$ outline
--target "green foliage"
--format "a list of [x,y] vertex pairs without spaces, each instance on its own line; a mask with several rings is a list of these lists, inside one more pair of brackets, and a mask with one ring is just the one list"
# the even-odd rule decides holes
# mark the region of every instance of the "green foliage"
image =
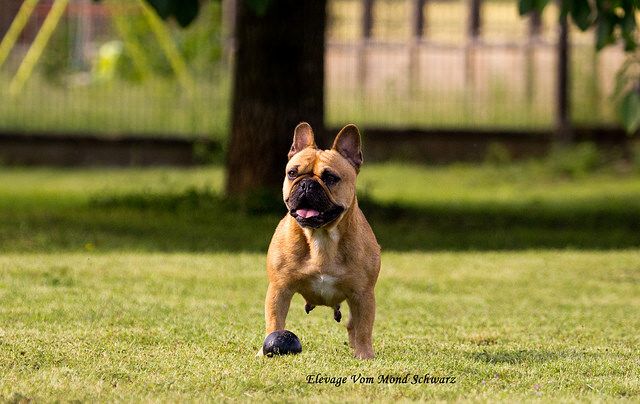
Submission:
[[485,157],[485,162],[492,165],[499,166],[507,164],[511,162],[511,156],[509,151],[503,144],[499,143],[492,143],[488,146]]
[[640,141],[637,141],[632,144],[631,151],[631,161],[633,169],[637,172],[640,173]]
[[597,24],[596,31],[596,49],[600,50],[608,45],[610,45],[615,43],[614,31],[615,27],[614,22],[609,18],[604,17],[599,19]]
[[[219,2],[208,2],[202,5],[198,20],[183,29],[172,30],[173,37],[180,52],[191,71],[197,74],[211,74],[212,70],[218,65],[222,53],[220,37],[221,33],[221,6]],[[144,46],[144,51],[153,72],[162,76],[172,76],[174,73],[165,54],[157,40],[149,28],[148,22],[143,15],[137,14],[128,17],[127,21],[132,39]],[[130,55],[126,51],[119,67],[122,78],[135,79],[137,75]]]
[[549,0],[518,0],[518,7],[520,15],[524,15],[529,13],[535,11],[541,12],[546,6],[549,2]]
[[52,84],[62,84],[67,73],[71,70],[72,66],[71,61],[73,49],[73,43],[72,39],[73,25],[69,19],[63,18],[60,22],[58,28],[53,33],[48,45],[45,49],[43,56],[40,63],[40,68],[45,78]]
[[198,21],[192,24],[186,29],[174,33],[181,53],[191,69],[196,73],[210,73],[213,67],[219,64],[222,54],[221,25],[221,3],[217,1],[205,2],[201,7]]
[[626,93],[623,98],[621,107],[622,121],[628,133],[636,133],[640,126],[640,94],[637,90],[633,90]]
[[549,166],[555,173],[572,177],[582,177],[592,173],[602,166],[604,160],[597,148],[593,143],[586,142],[578,144],[571,148],[559,147],[553,150],[548,158]]
[[637,51],[628,56],[616,75],[616,85],[613,92],[613,99],[619,106],[618,110],[621,120],[629,134],[635,134],[640,128],[640,55]]
[[[568,10],[573,20],[576,24],[582,31],[586,30],[590,27],[593,22],[593,15],[590,4],[588,0],[575,0],[571,1],[572,7]],[[563,2],[563,6],[570,2]],[[564,9],[561,11],[566,12]]]
[[[197,17],[201,6],[200,0],[146,0],[156,11],[161,18],[166,20],[172,18],[176,20],[180,26],[185,27],[189,26]],[[99,3],[100,0],[93,0]]]
[[617,103],[620,119],[629,134],[635,134],[640,128],[640,54],[634,52],[628,56],[626,60],[617,73],[616,78],[616,83],[613,94],[613,101]]
[[244,0],[248,7],[252,10],[258,15],[264,15],[266,12],[272,0]]
[[[157,12],[160,17],[164,19],[168,19],[172,17],[183,27],[189,26],[197,17],[200,9],[201,4],[201,0],[146,0]],[[258,15],[264,15],[266,12],[272,0],[244,0],[249,7]]]
[[[584,31],[595,26],[596,32],[596,49],[600,50],[621,40],[624,44],[625,52],[634,52],[637,47],[637,31],[636,13],[640,7],[640,3],[636,0],[561,0],[560,20],[564,20],[569,14],[576,25]],[[636,85],[628,86],[628,66],[622,68],[618,76],[618,85],[613,97],[618,99],[618,107],[622,122],[627,131],[631,134],[636,132],[640,126],[640,96]],[[524,15],[534,11],[541,12],[548,3],[544,0],[519,0],[519,13]],[[632,80],[640,84],[640,76],[636,73]],[[635,59],[631,63],[637,63],[637,56],[631,55],[628,59]]]
[[[597,40],[596,45],[598,50],[621,39],[624,43],[626,51],[633,51],[636,47],[636,36],[637,27],[635,13],[638,9],[638,4],[633,0],[597,0],[593,2],[586,0],[562,0],[561,5],[560,19],[564,19],[569,14],[574,23],[584,31],[596,25]],[[534,11],[541,12],[548,5],[548,0],[519,0],[518,5],[520,15],[525,15]]]

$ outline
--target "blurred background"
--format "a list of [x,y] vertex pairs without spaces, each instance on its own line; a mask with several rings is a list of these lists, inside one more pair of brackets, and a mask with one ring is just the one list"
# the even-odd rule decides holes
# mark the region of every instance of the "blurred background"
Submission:
[[[542,14],[524,18],[519,15],[516,2],[508,0],[329,0],[327,11],[325,81],[326,126],[335,127],[347,121],[358,122],[362,127],[393,128],[502,129],[541,130],[553,128],[556,119],[558,63],[558,11],[555,5],[548,6]],[[206,2],[198,19],[185,30],[171,26],[167,27],[194,88],[187,91],[136,2],[95,3],[89,0],[72,0],[60,20],[34,72],[12,98],[8,97],[11,80],[51,9],[52,1],[40,0],[0,72],[0,95],[4,101],[0,106],[0,129],[7,131],[39,131],[80,134],[139,134],[149,136],[203,137],[224,141],[229,127],[230,77],[233,54],[234,1]],[[593,33],[572,27],[570,35],[569,84],[572,124],[579,126],[613,126],[617,119],[610,98],[617,71],[625,59],[622,47],[612,47],[596,54]],[[1,0],[0,5],[0,37],[6,33],[22,5],[22,0]]]
[[[515,0],[327,0],[323,41],[305,43],[305,47],[323,50],[319,120],[294,113],[285,119],[272,112],[270,119],[284,122],[276,132],[265,123],[254,126],[255,136],[230,143],[231,133],[243,133],[233,121],[234,91],[254,78],[236,73],[249,63],[237,64],[239,5],[235,0],[195,2],[201,9],[191,24],[182,24],[180,15],[165,20],[143,1],[40,0],[0,0],[0,213],[6,225],[0,229],[0,244],[11,250],[120,248],[131,245],[144,249],[216,249],[265,248],[278,216],[284,212],[280,201],[255,193],[241,203],[230,202],[224,195],[234,194],[232,182],[261,185],[277,191],[294,122],[310,119],[318,132],[332,135],[347,122],[356,122],[363,131],[366,163],[360,185],[361,197],[385,247],[408,249],[574,247],[611,248],[640,246],[640,151],[638,140],[621,129],[613,96],[617,73],[628,57],[619,43],[596,52],[594,29],[580,31],[571,21],[563,31],[556,4],[521,17]],[[245,167],[255,165],[263,158],[274,162],[267,171],[274,180],[259,182],[264,170],[247,175]],[[277,141],[263,143],[258,154],[247,156],[246,148],[263,138]],[[238,122],[257,123],[244,112]],[[236,102],[251,103],[253,98],[236,96]],[[308,67],[288,66],[285,59],[284,69],[304,70]],[[273,80],[266,72],[262,82]],[[215,221],[225,216],[224,226]]]

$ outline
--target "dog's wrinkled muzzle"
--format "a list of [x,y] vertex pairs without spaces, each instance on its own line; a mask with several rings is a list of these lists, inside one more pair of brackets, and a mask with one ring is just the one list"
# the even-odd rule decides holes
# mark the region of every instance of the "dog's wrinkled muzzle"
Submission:
[[345,209],[336,203],[330,195],[326,187],[317,180],[311,177],[305,177],[294,182],[291,194],[287,201],[290,215],[296,219],[300,225],[304,227],[317,228],[321,227],[335,220]]

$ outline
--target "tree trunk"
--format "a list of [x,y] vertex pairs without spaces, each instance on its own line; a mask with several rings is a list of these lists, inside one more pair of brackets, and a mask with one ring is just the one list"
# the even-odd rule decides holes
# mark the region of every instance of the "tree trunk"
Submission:
[[14,18],[17,14],[22,4],[22,1],[8,0],[0,0],[0,40],[2,39],[8,30]]
[[258,13],[247,5],[250,1],[238,0],[236,36],[237,49],[234,72],[231,136],[227,156],[227,176],[226,189],[229,196],[244,196],[265,190],[279,192],[284,176],[285,166],[294,128],[301,121],[308,121],[314,129],[318,145],[326,147],[324,141],[324,44],[326,0],[303,1],[299,0],[270,0],[265,13]]

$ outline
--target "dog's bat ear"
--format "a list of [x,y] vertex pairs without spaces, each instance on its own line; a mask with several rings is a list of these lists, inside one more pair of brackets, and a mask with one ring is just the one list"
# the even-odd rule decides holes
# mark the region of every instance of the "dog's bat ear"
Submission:
[[339,153],[353,165],[358,173],[363,160],[363,157],[361,149],[361,137],[358,128],[353,124],[349,124],[340,130],[335,139],[333,144],[332,149],[337,151]]
[[316,147],[313,130],[310,125],[306,122],[302,122],[295,127],[293,141],[292,145],[288,154],[288,159],[291,159],[295,154],[308,147]]

